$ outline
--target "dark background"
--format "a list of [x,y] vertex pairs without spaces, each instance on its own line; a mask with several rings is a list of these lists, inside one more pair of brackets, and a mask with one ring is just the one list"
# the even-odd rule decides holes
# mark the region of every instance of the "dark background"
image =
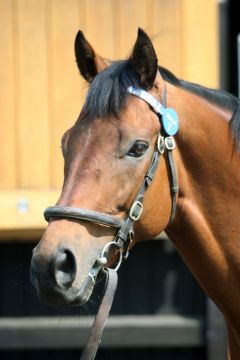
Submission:
[[226,90],[237,96],[238,96],[238,78],[237,55],[237,36],[240,31],[240,4],[238,0],[229,0],[229,1],[222,2],[220,13],[222,11],[220,19],[221,19],[222,30],[221,31],[220,48],[221,54],[220,58],[221,70],[221,87]]
[[[119,272],[119,283],[111,314],[180,314],[188,316],[205,316],[205,305],[206,299],[204,294],[168,240],[161,241],[150,241],[139,244],[132,250],[128,259],[122,266]],[[95,314],[96,312],[102,290],[102,284],[98,285],[92,297],[90,302],[87,306],[78,308],[52,307],[46,306],[38,300],[37,296],[29,281],[29,269],[33,244],[6,244],[0,245],[0,281],[1,285],[0,310],[0,316],[5,317],[17,316],[66,315],[75,315],[73,316]],[[97,359],[148,359],[152,360],[159,359],[173,360],[178,359],[191,360],[205,359],[205,348],[196,348],[194,349],[132,349],[100,350]],[[80,350],[70,351],[56,351],[10,351],[0,352],[0,359],[26,360],[44,358],[45,360],[60,359],[67,359],[72,360],[79,359]]]

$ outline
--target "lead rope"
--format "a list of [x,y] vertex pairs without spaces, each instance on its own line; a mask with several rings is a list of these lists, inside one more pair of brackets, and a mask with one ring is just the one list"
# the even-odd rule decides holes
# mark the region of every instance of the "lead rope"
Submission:
[[102,300],[97,314],[88,337],[87,342],[85,346],[82,354],[79,360],[92,360],[95,358],[98,348],[100,344],[103,331],[112,305],[117,285],[118,279],[117,271],[114,269],[107,268],[104,270],[106,273],[106,279],[104,292]]
[[[173,156],[172,149],[169,149],[167,152],[168,162],[170,169],[170,180],[169,178],[170,184],[170,189],[172,202],[170,218],[168,223],[166,227],[172,223],[175,216],[176,210],[178,190],[179,190],[177,179],[177,174]],[[171,141],[175,141],[172,139],[171,137]]]

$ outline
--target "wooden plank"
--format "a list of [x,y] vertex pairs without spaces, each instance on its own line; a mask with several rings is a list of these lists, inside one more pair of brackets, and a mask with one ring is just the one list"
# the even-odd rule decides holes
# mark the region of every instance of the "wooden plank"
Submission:
[[16,187],[16,141],[15,136],[16,132],[15,113],[15,100],[16,95],[15,78],[15,61],[17,57],[16,51],[14,51],[14,24],[13,13],[14,9],[13,5],[13,1],[0,0],[0,31],[1,45],[0,68],[0,129],[1,127],[0,136],[1,151],[0,160],[0,189],[10,189]]
[[47,9],[48,17],[48,26],[47,30],[48,36],[49,76],[49,82],[50,86],[49,97],[51,125],[51,186],[55,188],[61,186],[63,181],[63,162],[62,155],[60,150],[61,138],[64,132],[73,125],[78,116],[81,106],[83,81],[81,83],[74,57],[74,39],[79,28],[84,29],[84,2],[76,0],[52,0],[48,5]]
[[41,238],[45,230],[46,229],[42,227],[40,228],[34,228],[28,229],[30,228],[24,229],[11,229],[2,231],[1,229],[0,234],[0,243],[8,243],[8,244],[12,243],[14,244],[19,243],[23,244],[28,243],[33,243],[38,242]]
[[88,39],[93,46],[96,51],[102,56],[109,59],[113,59],[115,51],[114,36],[115,27],[114,22],[114,2],[111,0],[87,0],[85,4],[85,8],[86,10],[85,14],[86,22],[86,35]]
[[[136,347],[140,348],[149,347],[199,347],[204,345],[204,331],[203,322],[199,319],[174,315],[162,316],[160,315],[144,316],[111,316],[108,320],[103,336],[101,346],[107,348],[114,348],[121,347],[125,348]],[[10,350],[15,349],[19,349],[82,348],[86,341],[93,319],[92,317],[67,317],[0,318],[0,349]]]
[[180,13],[182,17],[181,23],[182,23],[181,55],[182,69],[183,67],[182,75],[184,79],[211,87],[219,87],[219,41],[218,18],[219,14],[218,2],[214,0],[203,0],[197,3],[197,9],[195,1],[183,0],[180,1],[181,9]]
[[113,3],[115,7],[114,12],[117,15],[114,22],[115,26],[115,59],[124,59],[130,54],[137,36],[138,27],[144,28],[147,32],[147,22],[148,4],[147,0],[131,0],[133,1],[125,0],[118,0]]
[[[159,64],[165,67],[171,71],[178,76],[181,75],[181,40],[180,36],[181,26],[181,22],[179,4],[179,0],[171,0],[165,1],[151,0],[147,2],[150,9],[148,17],[148,28],[153,40],[154,45],[158,56]],[[197,4],[194,2],[195,6]]]
[[19,60],[17,68],[18,74],[18,82],[19,86],[18,91],[19,102],[18,115],[18,181],[17,185],[21,188],[43,188],[50,185],[49,136],[48,99],[47,65],[46,30],[46,11],[45,0],[34,1],[30,0],[15,0],[15,6],[18,34],[18,52]]
[[15,191],[0,191],[1,206],[0,209],[0,233],[9,231],[18,230],[23,230],[44,229],[47,224],[43,217],[43,212],[47,206],[51,205],[55,203],[59,196],[59,191],[52,191],[38,190],[34,191],[26,190],[17,190]]

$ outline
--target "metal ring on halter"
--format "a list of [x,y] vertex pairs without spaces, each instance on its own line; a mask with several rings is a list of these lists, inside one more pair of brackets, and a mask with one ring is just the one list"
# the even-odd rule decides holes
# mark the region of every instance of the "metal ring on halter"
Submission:
[[165,149],[165,141],[164,137],[160,134],[158,135],[157,144],[157,148],[160,154],[162,155],[164,153]]
[[118,245],[115,241],[110,241],[112,242],[107,243],[104,247],[102,251],[101,255],[98,259],[99,264],[104,267],[105,264],[106,266],[107,260],[106,256],[105,258],[105,253],[108,251],[111,246],[116,246],[120,251],[119,259],[117,264],[114,270],[117,271],[119,269],[123,259],[122,251],[123,253],[123,251]]

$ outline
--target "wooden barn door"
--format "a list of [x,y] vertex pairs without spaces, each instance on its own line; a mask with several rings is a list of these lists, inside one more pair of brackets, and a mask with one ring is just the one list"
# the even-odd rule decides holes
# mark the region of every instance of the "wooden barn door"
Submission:
[[38,230],[42,230],[45,224],[42,218],[42,212],[45,206],[56,202],[63,180],[63,161],[60,149],[60,139],[65,130],[72,125],[77,117],[83,102],[87,86],[80,77],[75,62],[73,48],[74,39],[78,29],[83,30],[89,40],[100,54],[109,59],[125,58],[130,52],[136,37],[138,26],[144,28],[152,38],[158,54],[159,62],[180,77],[214,87],[218,86],[218,14],[215,0],[193,1],[185,0],[11,0],[0,0],[0,42],[1,46],[0,67],[0,196],[1,200],[0,217],[0,237],[11,238],[12,234],[16,237],[30,237]]

